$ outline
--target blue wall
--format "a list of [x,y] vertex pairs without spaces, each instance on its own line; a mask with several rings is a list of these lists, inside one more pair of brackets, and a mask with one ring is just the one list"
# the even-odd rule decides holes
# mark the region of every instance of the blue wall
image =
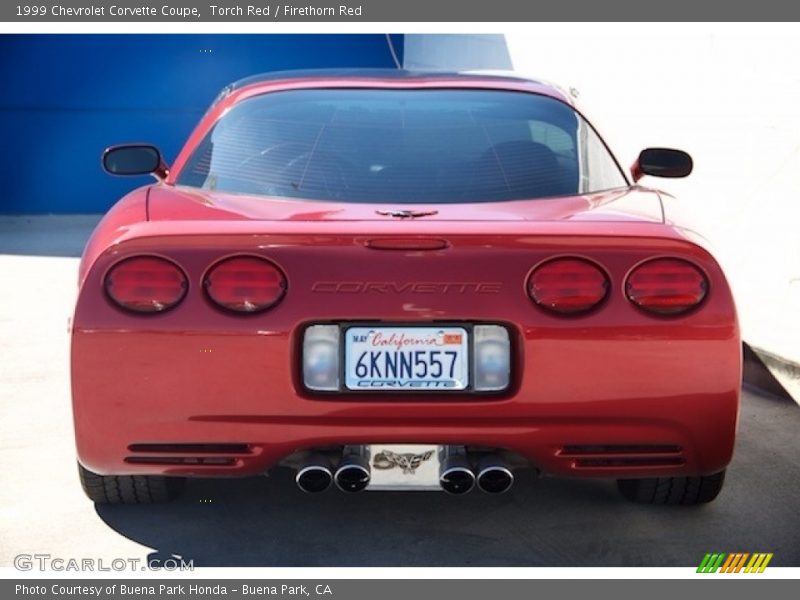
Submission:
[[[271,70],[336,67],[395,67],[384,35],[175,35],[0,35],[0,180],[4,183],[0,196],[0,213],[93,213],[106,211],[122,194],[153,179],[111,178],[100,169],[100,153],[109,144],[145,140],[158,145],[170,163],[192,129],[216,94],[227,84],[239,78]],[[397,46],[402,46],[401,36],[393,36]]]

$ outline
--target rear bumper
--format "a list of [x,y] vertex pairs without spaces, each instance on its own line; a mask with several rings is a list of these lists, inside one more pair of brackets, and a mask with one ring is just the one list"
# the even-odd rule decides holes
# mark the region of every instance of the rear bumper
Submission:
[[[299,450],[348,444],[401,443],[447,444],[502,448],[519,454],[544,473],[562,476],[615,477],[709,474],[723,469],[731,459],[737,423],[741,361],[736,326],[705,330],[704,336],[681,340],[627,336],[615,329],[577,340],[518,327],[514,393],[494,399],[455,393],[451,396],[314,396],[303,391],[297,380],[295,333],[216,334],[180,332],[76,329],[73,333],[73,398],[78,454],[81,464],[100,474],[165,474],[195,476],[244,476],[262,473]],[[140,444],[196,445],[182,448],[144,447]]]

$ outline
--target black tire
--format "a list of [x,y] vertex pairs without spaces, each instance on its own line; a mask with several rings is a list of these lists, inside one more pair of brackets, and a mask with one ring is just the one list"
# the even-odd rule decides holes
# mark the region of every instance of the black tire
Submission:
[[150,504],[170,501],[180,494],[185,484],[185,478],[175,477],[136,475],[130,476],[98,475],[79,464],[78,468],[82,487],[89,499],[98,504]]
[[706,476],[629,479],[617,480],[619,490],[626,499],[633,502],[643,504],[682,505],[694,505],[707,503],[713,501],[719,494],[723,486],[725,475],[725,470],[718,473]]

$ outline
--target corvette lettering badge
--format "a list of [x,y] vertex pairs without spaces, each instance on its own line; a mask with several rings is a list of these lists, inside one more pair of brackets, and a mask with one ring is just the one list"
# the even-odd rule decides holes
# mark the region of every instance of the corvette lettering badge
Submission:
[[424,462],[430,459],[435,454],[433,450],[427,451],[421,454],[406,453],[402,454],[395,453],[387,450],[383,450],[375,455],[372,466],[377,469],[388,470],[397,467],[401,468],[403,473],[413,475],[418,467]]

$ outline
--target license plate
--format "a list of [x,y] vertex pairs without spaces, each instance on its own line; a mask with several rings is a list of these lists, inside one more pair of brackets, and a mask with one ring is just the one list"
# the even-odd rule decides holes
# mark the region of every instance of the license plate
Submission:
[[396,391],[454,391],[467,389],[469,379],[468,332],[462,327],[353,327],[346,330],[345,339],[345,385],[349,390]]

